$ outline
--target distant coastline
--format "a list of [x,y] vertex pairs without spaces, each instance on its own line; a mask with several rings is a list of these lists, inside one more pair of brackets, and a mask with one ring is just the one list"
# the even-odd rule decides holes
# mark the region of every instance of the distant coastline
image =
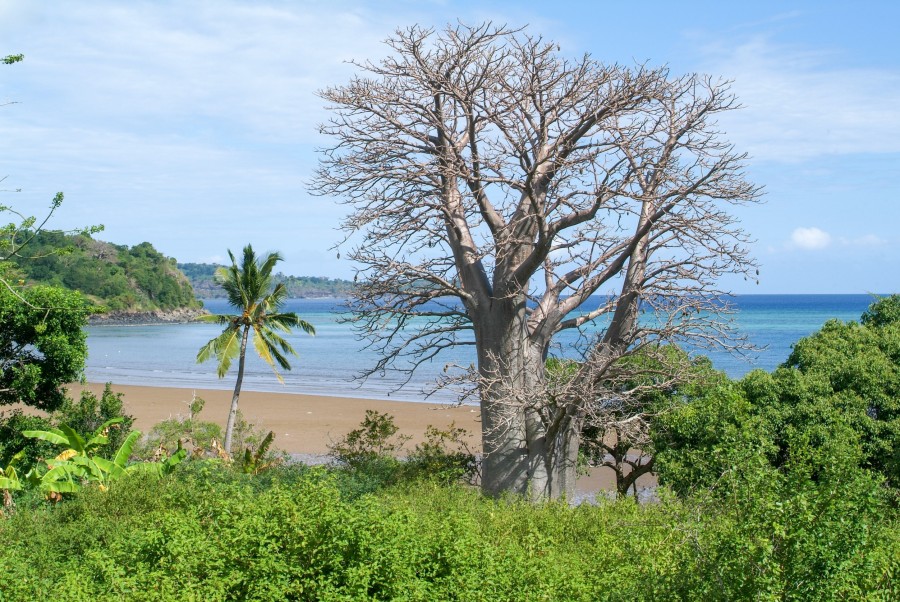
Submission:
[[[318,276],[293,276],[277,273],[274,277],[274,282],[285,286],[289,298],[298,299],[317,299],[346,298],[351,295],[355,287],[353,282],[337,278]],[[225,297],[225,292],[216,278],[216,270],[227,267],[219,264],[191,263],[177,263],[178,267],[187,278],[193,289],[195,296],[199,299],[220,299]]]
[[130,325],[139,326],[163,324],[177,324],[195,322],[202,316],[210,314],[208,310],[201,308],[177,308],[179,309],[136,312],[124,311],[115,311],[91,315],[88,319],[89,326],[101,326],[105,325],[116,326],[126,326]]

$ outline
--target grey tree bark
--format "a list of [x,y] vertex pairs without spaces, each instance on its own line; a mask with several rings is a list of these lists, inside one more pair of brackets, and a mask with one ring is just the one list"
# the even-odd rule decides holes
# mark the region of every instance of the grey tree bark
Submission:
[[[728,301],[716,283],[724,274],[752,275],[755,266],[746,249],[747,238],[726,207],[756,201],[761,191],[743,177],[744,155],[737,155],[716,129],[716,115],[738,106],[726,83],[701,75],[673,77],[665,70],[602,64],[588,57],[565,59],[557,45],[514,29],[487,25],[449,27],[441,32],[414,27],[398,31],[387,43],[393,53],[378,63],[359,63],[362,74],[346,85],[322,90],[333,117],[319,129],[336,142],[324,150],[313,191],[342,199],[351,208],[344,224],[360,284],[353,302],[355,322],[381,356],[369,375],[392,367],[410,372],[451,346],[474,345],[478,365],[455,376],[471,383],[481,405],[484,491],[494,494],[510,491],[539,500],[572,494],[580,436],[584,424],[611,419],[608,409],[635,393],[622,359],[637,352],[670,358],[665,346],[674,342],[729,344]],[[543,368],[557,333],[599,324],[601,335],[584,339],[577,374],[558,387],[549,385]],[[666,387],[681,378],[684,366],[675,361],[653,381]],[[598,306],[584,309],[592,294],[600,296]]]

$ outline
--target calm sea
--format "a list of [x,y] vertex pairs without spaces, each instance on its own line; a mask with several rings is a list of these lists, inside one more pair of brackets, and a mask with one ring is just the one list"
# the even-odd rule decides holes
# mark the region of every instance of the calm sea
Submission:
[[[376,363],[376,352],[364,349],[349,325],[340,323],[341,301],[297,299],[289,302],[287,310],[296,312],[316,327],[316,337],[296,333],[288,337],[300,356],[291,360],[293,371],[283,373],[284,385],[279,383],[269,368],[248,349],[248,365],[243,386],[247,390],[288,392],[416,401],[422,399],[422,391],[440,375],[448,363],[467,366],[475,360],[472,347],[459,348],[422,366],[410,382],[403,386],[404,376],[389,372],[362,382],[354,380],[361,370]],[[95,326],[88,328],[89,355],[86,371],[88,381],[138,385],[231,389],[237,364],[223,380],[216,377],[214,360],[198,366],[195,361],[197,350],[219,332],[221,327],[209,323],[143,326]],[[786,359],[794,342],[816,331],[829,319],[857,320],[873,299],[870,295],[745,295],[736,297],[738,327],[760,351],[752,357],[739,357],[723,352],[707,352],[716,367],[736,378],[756,368],[771,370]],[[207,300],[206,307],[214,313],[230,313],[224,300]],[[438,393],[433,400],[454,401],[449,393]],[[561,351],[576,341],[573,336],[560,342]]]

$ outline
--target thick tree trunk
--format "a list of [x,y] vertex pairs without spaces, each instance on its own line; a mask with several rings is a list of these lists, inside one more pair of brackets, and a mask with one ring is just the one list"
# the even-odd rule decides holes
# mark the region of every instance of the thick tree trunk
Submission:
[[482,469],[482,488],[489,496],[512,492],[536,501],[551,498],[570,497],[574,491],[575,475],[580,433],[580,421],[576,413],[558,415],[556,420],[544,410],[543,416],[537,408],[545,406],[546,400],[535,397],[544,393],[544,363],[547,343],[530,339],[526,330],[524,299],[516,301],[494,299],[492,307],[476,320],[479,367],[481,379],[481,410],[484,459]]
[[249,336],[250,327],[245,325],[242,337],[239,358],[238,372],[229,414],[227,421],[224,443],[224,449],[226,453],[231,454],[231,446],[238,405],[245,365],[246,349]]

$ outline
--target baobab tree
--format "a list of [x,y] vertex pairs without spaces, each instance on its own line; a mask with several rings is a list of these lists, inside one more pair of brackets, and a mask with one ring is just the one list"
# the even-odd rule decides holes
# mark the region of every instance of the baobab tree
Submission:
[[[755,268],[746,248],[747,239],[728,207],[757,200],[760,190],[743,176],[744,158],[716,130],[716,115],[738,106],[726,83],[701,75],[672,76],[666,69],[605,65],[590,58],[566,59],[554,42],[489,24],[452,26],[440,32],[415,26],[398,32],[386,42],[392,51],[383,61],[356,64],[361,73],[347,84],[320,91],[333,115],[320,129],[335,142],[323,152],[313,191],[342,199],[351,209],[342,225],[353,243],[349,257],[358,264],[360,283],[352,303],[357,324],[383,353],[373,372],[396,366],[412,369],[453,345],[475,345],[477,365],[474,371],[481,408],[483,452],[482,485],[486,493],[517,492],[538,499],[572,493],[579,438],[585,421],[603,418],[609,390],[620,400],[630,393],[615,384],[634,378],[620,374],[621,358],[638,350],[662,349],[670,342],[716,343],[728,339],[727,300],[716,282],[727,273],[750,275]],[[584,351],[577,376],[562,390],[549,390],[543,365],[557,333],[591,324],[600,330]],[[669,376],[653,380],[666,387],[679,377],[681,367],[671,365]],[[599,306],[587,301],[599,294]]]

